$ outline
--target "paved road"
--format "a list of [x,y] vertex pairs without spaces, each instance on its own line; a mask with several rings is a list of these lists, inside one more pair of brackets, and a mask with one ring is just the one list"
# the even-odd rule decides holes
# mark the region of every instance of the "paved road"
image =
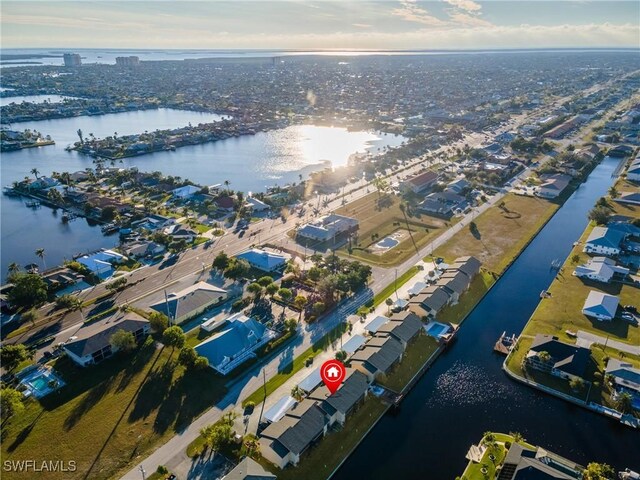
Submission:
[[588,332],[578,330],[577,335],[578,340],[577,344],[584,346],[588,348],[594,343],[605,345],[630,354],[636,355],[640,355],[640,346],[632,345]]

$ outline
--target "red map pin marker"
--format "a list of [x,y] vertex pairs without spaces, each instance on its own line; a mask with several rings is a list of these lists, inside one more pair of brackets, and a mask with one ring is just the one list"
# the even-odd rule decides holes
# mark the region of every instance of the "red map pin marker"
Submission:
[[333,359],[334,360],[329,360],[323,363],[320,369],[321,378],[332,394],[334,394],[346,376],[346,369],[344,365],[341,361]]

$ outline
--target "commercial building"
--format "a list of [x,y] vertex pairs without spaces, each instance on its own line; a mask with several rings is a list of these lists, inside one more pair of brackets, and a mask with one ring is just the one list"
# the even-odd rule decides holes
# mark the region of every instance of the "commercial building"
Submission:
[[140,61],[138,56],[128,56],[124,57],[116,57],[116,65],[121,66],[136,66],[140,64]]
[[306,239],[322,242],[335,239],[339,234],[350,233],[356,231],[360,222],[356,219],[332,213],[313,222],[301,226],[297,231],[297,236]]
[[77,67],[81,66],[82,62],[81,61],[81,57],[79,54],[71,53],[64,53],[63,56],[64,63],[65,67]]

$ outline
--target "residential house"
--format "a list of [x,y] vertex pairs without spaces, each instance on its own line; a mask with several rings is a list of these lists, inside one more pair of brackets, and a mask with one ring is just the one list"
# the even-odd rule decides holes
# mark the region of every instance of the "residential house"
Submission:
[[186,185],[175,189],[171,191],[173,198],[178,199],[187,199],[191,197],[202,190],[202,187],[198,187],[193,185]]
[[447,191],[439,192],[428,194],[423,201],[417,206],[417,210],[423,213],[444,218],[450,218],[455,214],[461,213],[467,208],[468,204],[466,198],[455,193]]
[[209,362],[209,366],[222,375],[226,375],[240,365],[248,360],[256,357],[256,350],[275,337],[275,333],[256,320],[240,313],[230,317],[225,327],[218,333],[200,343],[194,348],[198,354],[207,358]]
[[635,367],[631,363],[620,360],[611,357],[608,361],[605,374],[612,376],[617,391],[628,391],[633,394],[640,395],[640,369]]
[[272,272],[278,270],[282,270],[285,266],[287,262],[291,257],[291,255],[284,253],[278,253],[262,249],[254,248],[237,255],[236,258],[243,259],[247,261],[252,267],[267,272]]
[[640,153],[631,163],[628,168],[626,174],[628,180],[636,182],[640,182]]
[[456,258],[453,263],[449,266],[448,271],[460,271],[468,277],[470,282],[479,273],[481,265],[481,262],[476,258],[472,256],[465,256]]
[[119,330],[131,332],[138,343],[142,342],[149,332],[149,322],[139,315],[129,312],[116,319],[112,317],[83,326],[72,336],[73,340],[66,342],[63,348],[71,360],[83,367],[97,363],[113,355],[118,350],[111,345],[111,338],[114,333]]
[[97,276],[104,279],[109,277],[115,272],[114,265],[123,263],[127,260],[126,257],[112,250],[102,250],[100,251],[78,257],[76,260]]
[[277,476],[266,470],[258,463],[249,457],[245,457],[228,473],[224,476],[223,476],[221,480],[276,480]]
[[260,450],[263,457],[280,468],[284,468],[289,464],[297,465],[302,454],[310,447],[321,439],[327,431],[329,421],[326,415],[315,401],[306,399],[294,406],[282,419],[269,425],[266,429],[261,432],[260,441]]
[[586,241],[584,246],[583,251],[587,253],[611,256],[620,254],[622,243],[626,236],[624,232],[611,228],[598,226],[593,228]]
[[514,442],[509,449],[505,457],[502,468],[496,479],[499,480],[582,480],[584,468],[568,460],[551,453],[548,451],[539,447],[530,447]]
[[368,379],[364,374],[357,370],[351,368],[347,370],[345,378],[337,391],[333,395],[325,385],[320,386],[311,393],[308,398],[317,401],[319,406],[326,414],[329,419],[330,426],[337,421],[342,425],[345,423],[347,416],[355,410],[366,398],[369,385]]
[[443,287],[450,297],[450,303],[455,304],[457,303],[461,295],[469,288],[470,282],[469,277],[460,271],[445,271],[440,277],[435,285]]
[[[557,337],[547,335],[537,334],[531,346],[524,359],[524,365],[531,368],[565,379],[582,378],[584,374],[590,358],[591,353],[589,349],[575,345],[569,344],[559,341]],[[545,359],[541,352],[548,354],[548,360]]]
[[581,278],[587,278],[591,280],[607,283],[611,281],[613,277],[617,274],[623,277],[629,273],[629,269],[623,267],[617,266],[615,260],[605,257],[598,256],[591,259],[584,265],[577,266],[574,271],[574,275]]
[[456,194],[461,195],[465,190],[469,189],[471,185],[464,177],[461,177],[447,184],[446,190],[450,191]]
[[217,208],[225,212],[230,212],[234,211],[235,205],[235,199],[230,196],[221,196],[213,200]]
[[419,194],[424,192],[433,186],[438,181],[438,174],[432,171],[428,171],[423,173],[412,176],[406,179],[400,183],[400,192],[405,193],[412,192],[416,194]]
[[421,317],[425,316],[430,317],[434,317],[443,308],[450,303],[451,299],[450,294],[441,286],[433,285],[423,290],[420,294],[410,299],[409,310],[415,313]]
[[270,206],[258,199],[254,197],[248,197],[246,200],[247,205],[255,212],[261,212],[266,211],[270,209]]
[[298,228],[297,235],[301,238],[323,242],[335,239],[339,234],[350,233],[356,231],[360,222],[356,219],[332,213],[320,218],[312,223],[308,223]]
[[557,198],[569,184],[572,179],[573,178],[569,175],[557,173],[550,175],[543,175],[540,177],[543,183],[538,187],[537,195],[544,198]]
[[373,337],[366,343],[364,348],[355,352],[351,357],[350,361],[352,366],[366,375],[370,383],[378,376],[382,374],[387,374],[395,365],[401,361],[403,353],[403,348],[401,343],[391,336],[384,337]]
[[68,286],[73,285],[82,280],[84,277],[70,268],[64,267],[59,267],[48,271],[41,276],[46,283],[50,291],[56,291]]
[[640,192],[621,192],[619,196],[614,199],[617,203],[636,205],[640,205]]
[[132,244],[126,245],[123,249],[127,256],[133,258],[138,259],[147,257],[149,258],[154,257],[163,253],[167,249],[164,245],[151,241],[141,241]]
[[175,219],[170,217],[166,217],[161,215],[155,214],[150,214],[145,217],[139,220],[135,221],[131,223],[131,229],[140,229],[148,231],[153,232],[157,230],[162,229],[168,226],[177,223]]
[[183,239],[189,243],[193,241],[198,235],[196,231],[184,225],[180,224],[174,224],[170,225],[163,230],[163,233],[170,236],[174,240],[178,240]]
[[227,299],[227,291],[202,281],[176,292],[169,293],[165,298],[150,305],[149,307],[154,310],[164,314],[175,324],[180,324],[199,315],[211,307],[219,304],[223,302]]
[[414,313],[406,310],[405,312],[394,314],[390,321],[380,327],[375,335],[381,337],[390,336],[401,342],[404,350],[407,346],[422,331],[423,325],[419,316]]
[[619,302],[619,298],[615,296],[592,290],[591,290],[583,306],[582,313],[587,316],[594,318],[601,321],[611,321],[615,316]]

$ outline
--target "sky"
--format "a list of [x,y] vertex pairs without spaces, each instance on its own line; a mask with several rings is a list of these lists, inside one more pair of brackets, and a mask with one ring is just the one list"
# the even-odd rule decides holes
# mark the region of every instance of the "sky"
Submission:
[[609,0],[512,0],[508,1],[446,0],[421,1],[415,0],[347,0],[291,1],[244,0],[107,1],[62,2],[53,0],[31,1],[4,0],[0,3],[2,48],[114,48],[211,49],[484,49],[493,48],[640,47],[640,2]]

